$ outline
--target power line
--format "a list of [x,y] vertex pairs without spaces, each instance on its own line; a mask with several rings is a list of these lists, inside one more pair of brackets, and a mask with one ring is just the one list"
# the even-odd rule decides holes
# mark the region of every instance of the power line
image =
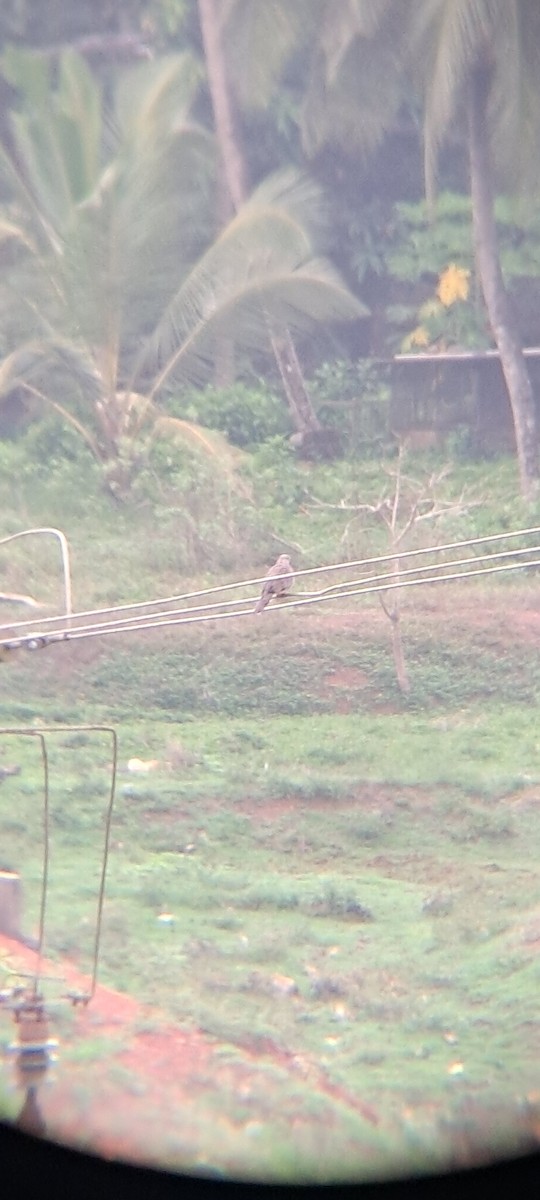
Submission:
[[[250,616],[254,616],[251,607],[249,611],[238,609],[219,613],[205,612],[190,617],[190,609],[179,610],[184,615],[162,614],[160,620],[153,619],[143,622],[137,620],[131,624],[122,624],[120,628],[111,628],[107,626],[90,626],[65,630],[54,630],[47,634],[20,638],[15,642],[0,642],[0,648],[8,651],[20,648],[37,649],[60,642],[83,640],[120,632],[126,633],[184,625],[193,625],[205,622]],[[456,581],[531,567],[540,567],[540,558],[521,563],[500,564],[476,570],[447,573],[423,578],[409,578],[374,584],[336,593],[328,591],[307,597],[280,603],[279,609],[284,610],[341,598],[368,595],[416,586],[424,586],[431,583]],[[449,567],[455,565],[451,562],[443,565]]]
[[[516,557],[540,552],[540,544],[530,547],[506,550],[488,554],[455,559],[445,563],[428,564],[400,570],[400,580],[404,581],[407,577],[416,576],[420,570],[424,575],[440,570],[441,566],[447,571],[452,567],[497,560],[511,556]],[[155,627],[157,613],[146,613],[134,618],[127,616],[113,621],[76,625],[70,624],[70,641],[76,636],[92,633],[96,635],[151,627]],[[362,591],[367,589],[368,585],[380,584],[382,590],[386,580],[396,582],[394,570],[362,579],[355,579],[339,583],[307,596],[298,596],[298,602],[303,599],[312,601],[341,598],[359,593],[352,590],[360,585]],[[204,613],[213,613],[217,619],[235,605],[253,606],[253,596],[236,600],[226,600],[204,605],[197,605],[172,610],[161,615],[160,624],[171,624],[173,619],[185,616],[191,620]],[[64,630],[53,630],[50,634],[61,633]],[[235,613],[239,616],[240,610],[236,609]],[[516,567],[524,564],[518,563]]]
[[[450,581],[513,570],[524,565],[520,563],[504,565],[490,568],[483,568],[478,571],[453,573],[449,575],[445,574],[424,579],[413,579],[364,587],[342,593],[320,595],[279,603],[280,610],[304,606],[344,597],[365,595],[412,586],[420,586],[435,582]],[[231,612],[203,614],[195,617],[185,616],[146,623],[141,628],[149,629],[188,624],[194,624],[214,620],[254,615],[251,611],[235,610]],[[77,636],[76,630],[74,639],[98,636],[102,636],[102,631],[90,629]],[[134,624],[123,628],[117,632],[136,632],[142,626]],[[59,635],[62,640],[72,640],[71,634],[67,632]],[[540,559],[527,563],[528,566],[540,566]]]
[[[348,560],[335,564],[329,564],[293,571],[295,579],[317,574],[373,566],[380,563],[415,558],[435,553],[441,554],[447,551],[488,544],[525,536],[540,534],[540,526],[500,533],[405,551],[394,552],[390,551],[382,555],[359,560]],[[70,615],[70,622],[85,617],[97,617],[121,612],[132,613],[144,608],[151,608],[217,594],[221,592],[263,584],[266,576],[251,579],[229,582],[207,588],[160,598],[101,608],[84,610]],[[68,619],[64,615],[58,614],[53,616],[9,623],[0,626],[0,629],[6,632],[23,628],[27,630],[32,627],[42,628]],[[253,602],[248,599],[239,602],[247,604]],[[215,607],[221,607],[230,602],[222,602]]]

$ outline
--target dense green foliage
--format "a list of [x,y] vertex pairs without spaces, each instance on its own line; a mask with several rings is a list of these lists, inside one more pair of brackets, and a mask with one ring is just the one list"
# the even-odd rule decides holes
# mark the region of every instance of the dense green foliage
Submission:
[[212,388],[184,393],[177,399],[171,399],[167,409],[174,415],[183,416],[204,426],[224,432],[232,444],[241,447],[253,447],[275,437],[284,437],[293,431],[281,398],[262,380],[250,386],[240,381],[230,387]]
[[[5,5],[0,25],[6,110],[0,138],[3,211],[0,232],[3,272],[0,290],[0,341],[5,357],[0,379],[1,432],[8,431],[52,400],[92,447],[115,494],[126,492],[145,457],[156,413],[141,397],[159,400],[172,389],[175,413],[185,419],[176,431],[190,437],[189,419],[225,432],[233,443],[245,447],[295,428],[268,395],[282,395],[281,379],[264,351],[265,331],[254,336],[253,271],[265,293],[266,316],[272,303],[294,323],[301,313],[328,330],[328,318],[356,314],[333,289],[335,276],[302,267],[302,238],[308,237],[311,255],[329,252],[358,299],[357,322],[340,328],[338,345],[324,336],[298,346],[305,378],[320,421],[340,435],[328,445],[372,451],[384,442],[384,413],[368,404],[373,390],[365,375],[358,380],[365,408],[352,426],[346,406],[351,390],[339,366],[332,381],[332,360],[425,347],[483,347],[491,342],[474,266],[466,172],[466,129],[458,112],[454,139],[439,156],[440,194],[434,223],[422,202],[422,139],[418,120],[423,96],[407,67],[416,40],[429,36],[420,20],[401,56],[396,52],[410,6],[387,5],[376,18],[367,4],[345,6],[337,26],[327,0],[276,5],[231,3],[219,29],[233,102],[234,137],[249,190],[277,170],[301,168],[320,183],[326,200],[309,204],[286,185],[259,193],[259,204],[277,203],[272,225],[250,229],[245,263],[235,240],[214,245],[216,213],[215,156],[223,154],[218,125],[197,0],[145,0],[135,5],[28,3]],[[496,202],[502,264],[525,341],[538,341],[538,221],[528,205],[501,198]],[[470,273],[467,299],[438,309],[433,300],[440,273],[456,262]],[[283,256],[285,229],[278,216],[298,222],[296,242]],[[217,388],[198,397],[189,388],[215,369]],[[278,274],[299,270],[305,277],[287,286]],[[525,134],[536,121],[532,90]],[[208,287],[208,274],[221,273],[220,289]],[[263,254],[271,239],[273,261],[269,270]],[[508,138],[515,107],[500,135]],[[464,30],[456,25],[454,53]],[[245,390],[230,390],[233,375]],[[253,372],[266,383],[252,388]],[[180,75],[171,53],[184,63]]]

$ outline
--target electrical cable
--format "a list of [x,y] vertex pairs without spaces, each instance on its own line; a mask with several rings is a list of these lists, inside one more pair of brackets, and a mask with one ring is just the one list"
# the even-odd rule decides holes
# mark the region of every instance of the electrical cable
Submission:
[[[16,645],[12,642],[4,645],[7,651],[22,648],[33,650],[60,642],[78,641],[120,632],[135,632],[215,621],[254,615],[251,606],[249,611],[237,609],[218,613],[203,613],[196,616],[178,616],[163,614],[160,620],[122,624],[121,628],[106,628],[90,626],[86,628],[50,632],[42,636],[36,634],[28,638],[18,638]],[[335,599],[374,594],[415,586],[422,586],[432,583],[467,579],[527,568],[540,566],[540,558],[523,563],[499,564],[498,566],[431,576],[427,578],[406,579],[369,586],[364,586],[341,593],[329,592],[295,600],[280,602],[279,607],[280,611]],[[190,610],[183,610],[184,614]]]
[[[236,600],[220,601],[206,605],[190,606],[186,608],[174,609],[162,614],[146,613],[134,618],[127,616],[114,621],[77,625],[72,624],[74,617],[70,616],[70,635],[80,634],[92,631],[105,633],[112,632],[120,632],[126,628],[143,628],[155,620],[156,616],[161,615],[164,621],[170,622],[172,618],[185,615],[191,617],[203,612],[219,610],[216,615],[236,604],[253,606],[253,596]],[[497,560],[503,558],[540,552],[540,545],[451,560],[442,564],[438,563],[414,567],[399,571],[400,579],[415,575],[421,570],[424,574],[446,568]],[[342,598],[353,593],[349,590],[358,585],[364,587],[370,584],[382,583],[386,580],[395,581],[396,575],[395,570],[362,579],[355,579],[342,582],[308,595],[298,597],[315,600],[325,598]],[[63,630],[52,630],[57,633]]]
[[[207,588],[165,597],[95,609],[82,610],[79,612],[18,621],[0,625],[2,631],[14,631],[18,628],[28,629],[37,626],[42,627],[61,620],[73,620],[88,616],[96,617],[125,611],[133,612],[144,608],[160,606],[210,595],[226,591],[263,584],[267,575],[245,580],[228,582]],[[296,579],[310,575],[362,567],[374,566],[379,563],[414,558],[434,553],[442,554],[447,551],[525,536],[540,534],[540,526],[457,541],[440,545],[435,545],[405,551],[389,552],[385,554],[360,560],[352,560],[292,571]]]
[[[256,580],[237,581],[182,595],[99,610],[87,610],[78,614],[69,614],[69,628],[59,627],[42,632],[44,624],[66,621],[67,617],[58,616],[42,621],[17,622],[2,628],[6,631],[24,628],[26,632],[15,639],[0,637],[0,649],[8,651],[22,647],[34,649],[60,641],[72,641],[119,632],[129,632],[251,615],[253,602],[251,597],[174,609],[167,612],[133,614],[143,607],[150,608],[177,600],[202,597],[230,589],[249,586],[253,583],[262,583],[266,577]],[[443,563],[419,565],[399,571],[397,580],[394,564],[403,560],[465,546],[472,546],[540,532],[537,527],[437,546],[424,547],[418,550],[390,553],[372,558],[302,570],[293,572],[295,578],[353,567],[392,562],[392,571],[369,577],[341,582],[312,594],[280,603],[280,609],[390,590],[397,588],[466,578],[539,565],[537,560],[479,568],[472,571],[448,573],[454,567],[539,553],[540,545],[454,559]],[[117,620],[97,622],[77,626],[72,623],[82,616],[94,616],[121,611],[129,614]],[[40,624],[40,633],[28,633],[28,627]],[[249,612],[237,607],[230,611],[233,605],[249,605]],[[443,574],[427,574],[443,569]]]

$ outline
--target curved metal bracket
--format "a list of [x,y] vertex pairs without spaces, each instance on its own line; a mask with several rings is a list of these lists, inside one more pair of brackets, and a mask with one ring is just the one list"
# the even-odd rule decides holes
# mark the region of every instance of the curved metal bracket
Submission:
[[88,1004],[95,992],[99,958],[106,876],[108,861],[112,815],[115,797],[118,759],[118,742],[116,730],[110,726],[99,724],[79,724],[31,727],[0,727],[0,736],[17,736],[33,738],[39,742],[43,776],[43,857],[36,971],[27,975],[17,973],[17,979],[27,979],[32,993],[37,996],[42,978],[42,964],[45,934],[46,912],[49,887],[50,841],[49,763],[46,739],[51,735],[69,732],[98,732],[108,734],[111,738],[112,752],[111,776],[105,818],[105,831],[100,880],[98,892],[90,988],[85,992],[68,991],[64,997],[74,1003]]

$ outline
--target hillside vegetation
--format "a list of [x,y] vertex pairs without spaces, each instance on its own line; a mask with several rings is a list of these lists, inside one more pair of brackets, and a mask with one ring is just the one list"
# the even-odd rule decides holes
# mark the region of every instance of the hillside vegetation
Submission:
[[[110,637],[17,654],[3,668],[0,718],[4,727],[109,722],[118,731],[120,756],[100,963],[102,981],[158,1008],[183,1029],[202,1029],[231,1053],[295,1054],[321,1072],[327,1084],[294,1091],[267,1066],[250,1100],[223,1095],[232,1126],[220,1145],[208,1147],[209,1106],[219,1105],[219,1091],[203,1090],[196,1102],[199,1126],[189,1151],[156,1150],[176,1167],[192,1166],[204,1149],[206,1166],[269,1178],[333,1178],[337,1173],[373,1175],[484,1160],[534,1143],[537,966],[536,944],[540,893],[537,860],[540,784],[538,724],[540,607],[536,573],[529,568],[501,578],[409,589],[400,620],[411,683],[407,697],[397,688],[387,620],[375,595],[284,612],[268,607],[261,618]],[[60,523],[71,541],[76,608],[145,599],[263,572],[275,535],[284,540],[299,566],[381,551],[385,531],[364,516],[343,538],[347,519],[338,509],[303,508],[306,493],[337,503],[342,493],[375,500],[385,479],[378,463],[306,468],[289,463],[288,487],[298,487],[297,505],[280,500],[278,471],[261,508],[246,499],[225,562],[187,568],[180,516],[140,503],[117,509],[91,485],[81,463],[52,465],[47,480],[13,451],[12,476],[3,478],[3,530]],[[111,745],[104,734],[67,730],[49,738],[53,843],[46,949],[60,963],[64,957],[89,970]],[[22,773],[2,783],[2,857],[24,876],[27,929],[37,920],[42,849],[35,819],[42,796],[42,771],[36,746],[13,735],[2,739],[0,761],[17,762]],[[445,494],[484,501],[440,523],[431,535],[447,541],[514,526],[521,516],[512,497],[514,465],[459,465],[444,482]],[[1,550],[2,586],[59,605],[60,577],[52,539]],[[121,1031],[114,1045],[95,1038],[85,1052],[96,1065],[125,1052]],[[83,1048],[70,1042],[69,1023],[65,1028],[61,1061],[75,1067]],[[257,548],[240,535],[245,514],[265,532]],[[441,465],[425,459],[410,463],[411,474],[422,477]],[[356,1096],[378,1116],[374,1127],[354,1108]],[[254,1142],[241,1133],[255,1121],[262,1130]],[[321,1117],[333,1133],[321,1150]],[[300,1118],[296,1134],[289,1128],[291,1105]],[[211,531],[215,537],[225,515],[216,510]],[[128,766],[134,758],[149,766],[143,774]]]

